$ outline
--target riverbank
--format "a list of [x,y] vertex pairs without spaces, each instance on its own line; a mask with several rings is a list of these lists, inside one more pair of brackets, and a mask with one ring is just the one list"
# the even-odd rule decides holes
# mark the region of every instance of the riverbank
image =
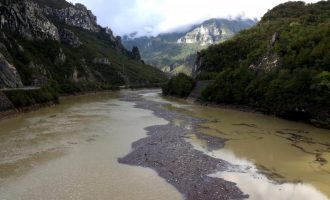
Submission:
[[[158,172],[159,175],[175,187],[185,196],[187,200],[197,200],[240,199],[245,199],[249,196],[244,194],[234,183],[217,178],[211,177],[208,175],[221,171],[226,171],[236,167],[223,160],[209,156],[200,151],[196,150],[187,140],[192,133],[201,139],[208,141],[209,147],[217,149],[223,147],[225,141],[218,138],[204,135],[198,131],[198,124],[203,123],[202,119],[193,117],[188,115],[171,110],[165,109],[166,103],[155,102],[142,99],[140,93],[131,93],[131,95],[124,96],[121,100],[135,103],[137,108],[154,111],[153,114],[170,122],[166,125],[159,125],[148,127],[146,129],[148,137],[140,140],[132,144],[132,152],[126,156],[119,159],[120,163],[151,168]],[[176,120],[180,120],[180,125],[176,125]]]
[[[321,195],[307,184],[312,184],[325,193],[330,193],[327,188],[328,166],[329,154],[328,131],[302,123],[292,122],[278,118],[251,112],[244,113],[230,109],[213,108],[190,104],[182,100],[158,97],[149,92],[145,94],[141,91],[142,98],[136,95],[121,99],[134,102],[136,107],[153,111],[155,115],[167,120],[170,124],[158,126],[146,127],[148,137],[133,143],[131,153],[118,161],[122,163],[137,166],[152,168],[162,177],[174,186],[189,199],[232,199],[228,197],[214,197],[210,194],[200,194],[204,191],[196,191],[195,187],[199,188],[206,184],[205,193],[212,193],[212,187],[203,182],[207,180],[217,185],[204,174],[206,169],[210,175],[218,171],[218,175],[229,173],[229,177],[223,178],[227,181],[232,181],[238,184],[239,189],[245,194],[251,195],[251,199],[260,199],[255,197],[259,195],[265,200],[268,192],[275,196],[274,200],[292,197],[292,199],[328,199],[326,198],[312,198]],[[266,185],[270,189],[250,189],[250,182],[262,188]],[[203,156],[191,149],[187,141],[192,144],[194,148],[204,153]],[[212,168],[217,160],[213,161],[213,157],[225,161]],[[311,191],[311,195],[302,195],[302,191]],[[287,192],[282,194],[277,188]],[[244,182],[249,175],[251,180]],[[251,161],[257,165],[250,166]],[[231,177],[239,177],[238,181]],[[237,155],[236,159],[233,154]]]
[[234,110],[243,112],[256,113],[272,116],[282,119],[284,119],[292,121],[301,122],[312,125],[318,128],[329,129],[330,129],[330,123],[329,118],[328,118],[324,120],[319,120],[312,118],[305,118],[305,115],[309,115],[307,113],[303,112],[291,113],[291,115],[289,114],[285,115],[281,115],[277,114],[265,109],[259,108],[254,108],[249,106],[239,105],[222,104],[218,104],[210,102],[204,102],[199,100],[195,101],[191,100],[187,100],[190,102],[195,103],[202,106],[214,107],[218,108]]
[[[264,114],[271,115],[284,119],[294,121],[298,121],[310,124],[320,128],[330,129],[330,106],[326,97],[319,98],[311,93],[311,96],[307,97],[298,93],[294,92],[291,94],[282,95],[279,93],[273,97],[271,97],[260,94],[255,94],[251,91],[250,93],[246,93],[245,86],[238,88],[225,88],[218,87],[215,81],[197,81],[183,75],[181,75],[172,78],[162,89],[164,95],[169,96],[175,96],[181,98],[185,98],[191,101],[199,101],[200,104],[205,105],[218,106],[224,108],[229,108],[242,111],[255,112],[260,112]],[[229,83],[226,85],[230,85],[233,83]]]
[[132,92],[127,90],[123,90],[118,92],[102,93],[62,99],[61,104],[0,122],[0,199],[19,199],[23,200],[40,199],[59,199],[63,200],[82,199],[102,199],[125,200],[129,199],[144,200],[183,200],[182,195],[172,186],[150,169],[125,165],[118,163],[117,159],[129,153],[133,142],[146,137],[145,127],[168,123],[163,119],[154,116],[151,111],[134,108],[133,103],[118,100],[119,94],[124,94]]
[[[198,87],[197,91],[196,92],[196,88],[190,93],[194,93],[193,97],[192,99],[191,94],[188,98],[184,99],[188,101],[188,102],[195,103],[202,106],[206,106],[233,110],[252,113],[257,113],[271,116],[292,121],[296,121],[301,122],[312,125],[316,127],[326,129],[330,129],[330,116],[324,116],[320,119],[312,118],[310,113],[309,115],[306,111],[302,110],[284,114],[278,114],[271,111],[267,109],[262,108],[258,108],[245,105],[220,104],[211,102],[207,102],[200,99],[201,91],[202,89],[206,87],[204,84],[204,87]],[[321,112],[315,111],[313,112],[315,113],[320,113],[325,111],[319,109],[320,111]],[[177,98],[179,97],[175,97],[173,98]]]
[[[0,94],[0,120],[18,116],[25,113],[31,112],[47,107],[54,106],[61,103],[60,102],[61,100],[72,97],[76,97],[90,95],[94,95],[102,93],[106,93],[115,91],[124,90],[148,89],[159,88],[161,84],[152,84],[148,85],[136,85],[132,86],[114,87],[116,88],[110,90],[106,90],[88,91],[71,94],[61,94],[56,97],[56,99],[52,99],[51,101],[42,103],[36,103],[32,105],[27,106],[17,107],[14,104],[10,99],[6,93],[7,91],[1,91]],[[31,91],[24,91],[24,93],[28,93]],[[18,92],[15,89],[14,92]]]

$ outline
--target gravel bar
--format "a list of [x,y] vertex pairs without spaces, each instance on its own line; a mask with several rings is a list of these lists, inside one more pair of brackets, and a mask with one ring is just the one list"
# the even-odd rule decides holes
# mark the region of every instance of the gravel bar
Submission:
[[[155,115],[168,121],[168,125],[159,125],[148,127],[146,129],[148,137],[142,139],[133,143],[131,152],[124,157],[118,159],[119,163],[135,166],[140,166],[150,168],[156,171],[160,177],[165,179],[182,193],[186,200],[230,200],[247,199],[249,196],[245,194],[237,187],[235,183],[229,182],[219,178],[210,177],[209,175],[221,171],[227,171],[232,170],[235,166],[223,160],[208,156],[202,152],[197,150],[186,140],[191,134],[195,134],[199,138],[208,141],[210,149],[223,148],[225,140],[204,135],[198,131],[198,125],[204,120],[193,117],[177,111],[166,109],[167,104],[148,100],[141,97],[142,91],[134,91],[124,95],[121,100],[135,103],[137,108],[151,110]],[[173,122],[177,119],[183,122],[178,125]]]

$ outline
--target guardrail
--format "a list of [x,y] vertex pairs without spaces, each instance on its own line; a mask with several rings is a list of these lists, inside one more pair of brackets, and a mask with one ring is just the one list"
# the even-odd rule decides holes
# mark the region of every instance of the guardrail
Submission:
[[0,88],[0,91],[4,92],[9,91],[27,91],[34,90],[38,90],[42,87],[23,87],[21,88]]

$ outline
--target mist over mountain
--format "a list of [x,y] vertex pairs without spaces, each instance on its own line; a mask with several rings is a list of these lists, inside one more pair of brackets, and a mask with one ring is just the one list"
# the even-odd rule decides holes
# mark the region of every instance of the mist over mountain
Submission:
[[257,23],[257,20],[237,18],[235,19],[210,19],[202,23],[193,25],[188,28],[183,26],[181,29],[186,31],[176,31],[172,33],[161,34],[154,37],[139,37],[137,32],[127,35],[123,37],[123,43],[126,48],[130,49],[134,46],[137,46],[140,50],[142,58],[146,63],[157,67],[166,72],[176,73],[183,72],[187,74],[191,74],[191,70],[196,58],[197,51],[204,49],[211,45],[223,42],[233,37],[240,31],[251,27]]

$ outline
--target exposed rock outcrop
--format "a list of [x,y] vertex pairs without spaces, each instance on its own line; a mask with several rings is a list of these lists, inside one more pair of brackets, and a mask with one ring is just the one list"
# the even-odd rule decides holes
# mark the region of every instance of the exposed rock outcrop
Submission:
[[31,2],[27,0],[24,0],[14,3],[9,0],[4,3],[0,3],[0,29],[8,29],[19,32],[29,38],[34,39],[32,38],[43,39],[50,38],[54,40],[59,40],[59,35],[57,27],[44,16],[42,10],[36,3]]
[[221,19],[222,20],[215,19],[211,19],[194,28],[189,32],[187,33],[182,37],[178,39],[177,43],[182,44],[198,44],[201,46],[207,46],[221,42],[225,41],[233,37],[238,31],[242,29],[247,28],[255,24],[255,21],[249,21],[247,20],[245,25],[241,22],[237,20],[232,20],[232,21]]
[[141,61],[141,57],[138,47],[134,46],[132,49],[131,54],[131,58],[139,61],[140,59]]
[[276,43],[279,38],[279,34],[277,33],[278,32],[274,33],[270,41],[269,42],[267,50],[258,63],[249,65],[249,69],[256,71],[260,71],[269,72],[276,69],[280,66],[280,62],[281,62],[280,58],[277,54],[274,49],[274,47]]
[[93,32],[98,32],[100,31],[100,27],[97,23],[97,18],[91,11],[87,9],[84,5],[78,3],[73,6],[66,8],[62,9],[46,8],[44,9],[44,13],[46,13],[46,15],[54,17],[57,20],[65,22],[68,25],[79,27]]
[[55,61],[56,63],[61,65],[65,63],[67,59],[67,58],[62,49],[63,48],[60,48],[60,52],[59,52],[58,56]]
[[74,47],[74,48],[78,48],[83,44],[80,40],[73,32],[69,30],[64,28],[65,29],[61,29],[59,30],[60,38],[61,42],[66,43]]
[[109,36],[111,40],[111,41],[115,42],[116,41],[116,37],[114,35],[112,31],[109,27],[105,27],[105,31]]
[[213,24],[208,26],[200,25],[202,26],[196,28],[190,32],[186,34],[186,35],[178,40],[179,44],[183,43],[184,44],[195,44],[199,43],[201,46],[205,46],[213,44],[221,40],[224,36],[228,38],[229,37],[231,37],[235,34],[231,31],[227,31],[220,27],[215,24]]
[[12,88],[21,87],[23,86],[20,75],[18,73],[15,67],[7,61],[1,53],[0,54],[0,88]]
[[195,65],[194,65],[192,70],[192,74],[194,78],[203,70],[202,67],[203,69],[203,65],[205,61],[205,57],[201,56],[201,55],[198,51],[196,61],[195,60]]
[[47,72],[44,65],[42,64],[36,64],[32,62],[29,65],[29,67],[32,71],[32,86],[42,86],[47,84],[49,79],[49,73],[47,73]]
[[110,65],[111,65],[111,63],[108,58],[94,58],[93,63],[95,64]]
[[122,43],[122,38],[119,36],[118,35],[115,39],[115,48],[117,51],[126,55],[130,54],[129,53]]
[[51,39],[59,41],[60,39],[60,35],[64,42],[69,42],[76,46],[81,45],[73,33],[65,29],[59,33],[58,28],[53,24],[51,20],[47,18],[48,16],[57,21],[62,21],[69,25],[79,27],[91,31],[96,32],[100,31],[100,27],[97,23],[97,19],[95,15],[82,4],[76,4],[64,9],[57,9],[48,7],[42,8],[36,3],[26,0],[19,1],[19,2],[9,0],[2,3],[0,1],[0,29],[9,29],[20,33],[31,39]]
[[74,67],[72,76],[72,80],[75,82],[80,83],[78,82],[85,83],[94,83],[98,81],[106,81],[103,75],[100,73],[96,71],[94,71],[92,72],[90,67],[87,66],[86,61],[85,59],[82,59],[81,62],[80,70],[77,69],[77,67]]

